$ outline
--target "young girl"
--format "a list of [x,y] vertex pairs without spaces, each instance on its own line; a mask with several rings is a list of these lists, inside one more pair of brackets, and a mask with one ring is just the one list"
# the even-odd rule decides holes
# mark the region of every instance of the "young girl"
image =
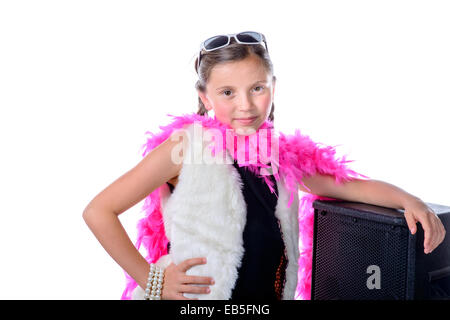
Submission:
[[[256,31],[211,37],[203,42],[194,66],[199,77],[196,86],[199,97],[199,112],[177,117],[158,134],[151,134],[144,146],[144,159],[96,196],[88,205],[83,214],[85,221],[107,252],[126,271],[128,283],[122,299],[280,299],[309,298],[311,269],[312,223],[313,212],[311,204],[315,199],[338,199],[403,209],[407,224],[412,234],[416,232],[416,223],[420,222],[425,232],[424,249],[427,254],[431,252],[444,240],[445,230],[437,215],[420,199],[388,183],[370,179],[347,168],[345,159],[336,159],[334,148],[327,146],[321,147],[297,130],[293,136],[274,131],[274,95],[276,82],[264,35]],[[145,198],[146,216],[138,223],[138,240],[135,247],[120,222],[117,216]],[[144,258],[139,251],[142,243],[149,254]],[[299,190],[307,193],[299,200]],[[214,111],[214,118],[208,117],[208,111]]]

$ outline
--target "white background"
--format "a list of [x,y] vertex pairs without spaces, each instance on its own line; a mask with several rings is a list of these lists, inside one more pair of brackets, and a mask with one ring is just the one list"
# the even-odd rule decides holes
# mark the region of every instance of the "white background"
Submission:
[[[141,160],[140,146],[144,143],[146,130],[158,131],[158,126],[168,123],[167,113],[178,114],[197,111],[194,64],[199,43],[206,38],[218,34],[255,30],[265,34],[278,81],[275,93],[275,128],[289,133],[298,128],[317,142],[339,146],[338,151],[354,161],[350,167],[367,175],[396,185],[428,202],[450,205],[448,182],[450,178],[449,160],[450,56],[450,5],[448,1],[210,1],[0,1],[0,173],[1,220],[0,225],[0,299],[119,299],[125,284],[124,273],[99,244],[82,219],[83,209],[94,196]],[[141,217],[142,201],[120,216],[131,238],[135,240],[137,220]]]

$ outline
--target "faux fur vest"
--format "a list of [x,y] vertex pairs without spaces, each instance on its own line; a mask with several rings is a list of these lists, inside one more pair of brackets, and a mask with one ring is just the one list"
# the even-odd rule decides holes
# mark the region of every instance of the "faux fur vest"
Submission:
[[[244,253],[243,242],[243,232],[246,222],[246,204],[242,192],[243,184],[239,174],[234,166],[226,162],[233,162],[232,158],[225,150],[226,163],[214,163],[214,159],[205,152],[206,145],[200,138],[190,142],[177,183],[172,195],[166,186],[162,197],[164,229],[171,246],[169,257],[164,258],[165,265],[171,261],[177,264],[187,259],[197,257],[207,257],[207,263],[203,265],[197,265],[187,271],[187,275],[208,276],[214,277],[215,281],[209,294],[198,294],[184,293],[185,297],[192,298],[229,300],[238,276],[238,270]],[[277,181],[279,195],[275,215],[279,220],[288,260],[286,271],[286,280],[283,292],[283,299],[294,299],[297,281],[299,251],[298,244],[298,195],[294,200],[290,207],[287,207],[289,195],[283,182]],[[138,286],[132,296],[137,299],[143,297],[143,290]],[[190,125],[187,129],[191,137],[201,137],[193,132],[194,125]],[[200,163],[192,159],[203,159]]]

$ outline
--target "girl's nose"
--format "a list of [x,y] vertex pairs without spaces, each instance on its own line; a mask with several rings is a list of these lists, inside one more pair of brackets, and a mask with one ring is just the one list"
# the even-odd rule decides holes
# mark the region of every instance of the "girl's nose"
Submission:
[[240,100],[238,106],[239,110],[244,111],[250,110],[253,109],[253,103],[251,99],[246,95],[243,95]]

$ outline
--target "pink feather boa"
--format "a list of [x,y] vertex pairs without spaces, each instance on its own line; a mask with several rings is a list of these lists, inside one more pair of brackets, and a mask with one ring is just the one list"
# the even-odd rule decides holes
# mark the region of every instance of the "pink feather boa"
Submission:
[[[233,158],[237,160],[239,166],[246,166],[253,172],[264,178],[270,189],[274,193],[273,182],[268,178],[267,173],[261,175],[261,168],[272,168],[272,173],[277,181],[282,177],[291,195],[288,206],[290,206],[295,194],[299,192],[298,184],[302,185],[309,190],[302,182],[302,178],[316,173],[333,175],[337,184],[359,177],[368,178],[368,177],[349,169],[346,164],[353,161],[345,160],[345,156],[341,159],[335,159],[335,147],[327,146],[321,147],[297,129],[293,135],[288,135],[278,132],[278,139],[270,139],[274,128],[273,123],[267,120],[262,124],[256,133],[245,137],[243,142],[229,125],[224,124],[213,118],[192,113],[179,116],[169,115],[175,119],[168,125],[159,127],[162,131],[157,134],[146,132],[149,136],[143,147],[143,157],[167,139],[175,129],[181,129],[185,124],[200,123],[205,128],[221,130],[223,139],[222,148],[227,148]],[[135,246],[139,249],[143,243],[147,253],[146,260],[150,263],[155,263],[159,258],[167,253],[168,240],[165,233],[161,209],[160,196],[161,186],[145,198],[143,209],[145,216],[137,223],[138,234]],[[311,283],[313,230],[314,214],[312,203],[317,199],[331,199],[307,193],[300,199],[299,208],[299,248],[300,252],[298,276],[299,280],[295,299],[310,299]],[[267,141],[269,145],[275,141],[278,145],[278,157],[260,158],[260,129],[268,129]],[[126,279],[126,287],[120,299],[130,299],[132,292],[138,284],[125,271]],[[217,149],[213,149],[212,154],[214,155]],[[214,148],[219,147],[215,143]]]

